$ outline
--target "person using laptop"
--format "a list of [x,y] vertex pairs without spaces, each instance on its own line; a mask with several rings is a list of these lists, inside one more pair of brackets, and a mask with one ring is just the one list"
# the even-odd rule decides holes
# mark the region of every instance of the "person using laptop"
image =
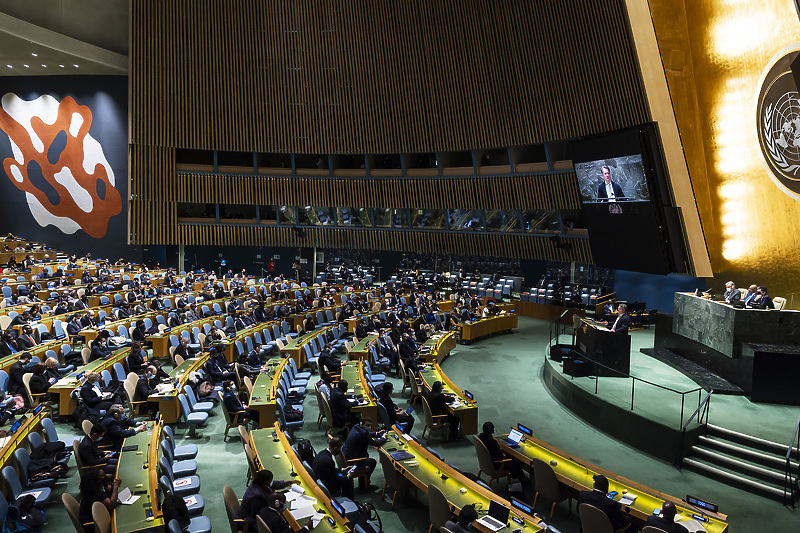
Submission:
[[661,513],[660,516],[650,515],[647,520],[646,525],[655,527],[667,533],[686,533],[688,530],[682,525],[674,521],[677,510],[674,503],[667,501],[662,505]]
[[608,480],[602,473],[594,476],[593,491],[580,491],[577,502],[579,514],[581,504],[586,503],[597,508],[605,514],[609,519],[614,531],[618,531],[623,530],[630,525],[629,516],[624,514],[621,509],[619,503],[607,497],[609,486]]
[[473,505],[468,504],[462,507],[459,513],[456,521],[449,520],[445,523],[445,527],[452,533],[471,533],[470,525],[479,517]]
[[508,470],[513,478],[527,485],[528,479],[523,470],[521,464],[505,454],[501,449],[494,436],[495,428],[491,421],[488,421],[483,424],[483,432],[479,434],[479,438],[486,447],[492,459],[495,468],[499,469],[504,468]]

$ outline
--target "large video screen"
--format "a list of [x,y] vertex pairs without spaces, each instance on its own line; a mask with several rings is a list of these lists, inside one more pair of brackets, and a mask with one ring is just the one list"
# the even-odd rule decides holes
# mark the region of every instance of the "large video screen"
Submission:
[[602,159],[595,161],[576,163],[575,168],[581,196],[584,203],[598,203],[640,201],[650,201],[650,196],[641,155],[631,155],[627,156]]

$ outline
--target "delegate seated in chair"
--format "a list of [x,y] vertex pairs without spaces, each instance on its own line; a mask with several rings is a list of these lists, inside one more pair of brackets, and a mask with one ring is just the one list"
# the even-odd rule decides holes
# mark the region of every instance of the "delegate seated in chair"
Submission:
[[443,386],[439,380],[433,383],[430,391],[424,396],[428,402],[432,415],[437,416],[445,415],[445,421],[450,425],[449,439],[452,443],[460,440],[459,431],[460,421],[458,417],[450,413],[447,407],[448,399],[451,395],[446,395],[442,393]]
[[224,407],[232,416],[238,413],[246,418],[255,422],[258,424],[259,420],[259,412],[248,408],[241,402],[235,390],[233,381],[228,380],[223,383],[224,394],[222,398]]
[[686,533],[687,529],[682,525],[673,521],[677,512],[676,506],[673,502],[665,501],[662,507],[660,516],[651,515],[647,519],[646,525],[655,527],[667,533]]
[[[286,498],[284,494],[276,492],[272,494],[268,497],[268,505],[262,508],[258,515],[271,533],[291,533],[294,531],[287,521],[283,513],[286,508]],[[313,523],[310,517],[304,526],[297,530],[296,533],[308,533],[313,527]]]
[[267,505],[269,495],[276,491],[294,484],[299,484],[299,480],[288,481],[274,480],[273,473],[269,470],[264,469],[256,472],[251,483],[247,488],[243,496],[238,510],[236,514],[236,519],[244,520],[248,525],[248,531],[256,531],[256,517],[261,509]]
[[91,428],[88,435],[82,440],[78,447],[78,453],[84,467],[97,467],[107,473],[112,474],[116,473],[117,456],[112,456],[113,452],[107,451],[103,451],[98,448],[97,442],[105,436],[106,432],[106,427],[99,423],[95,423]]
[[595,507],[602,511],[609,519],[614,531],[618,531],[626,529],[630,524],[630,517],[622,512],[619,503],[607,497],[609,486],[608,480],[603,474],[594,476],[593,491],[580,491],[577,502],[580,513],[580,505],[586,503]]
[[329,490],[332,497],[336,495],[341,490],[343,496],[352,499],[354,495],[354,490],[352,478],[353,471],[350,467],[338,468],[335,458],[342,449],[342,440],[337,437],[333,437],[330,441],[328,447],[317,454],[313,461],[312,468],[317,477],[325,486]]
[[[510,458],[501,450],[499,445],[494,437],[495,428],[492,422],[488,421],[483,424],[483,432],[479,435],[479,439],[483,442],[490,454],[495,467],[498,469],[503,468],[503,462]],[[510,460],[505,468],[510,473],[513,478],[523,482],[527,482],[527,477],[524,473],[521,465],[518,461]]]
[[122,404],[115,404],[110,407],[106,416],[102,419],[101,423],[106,429],[105,441],[110,444],[112,449],[118,451],[121,449],[125,438],[130,437],[147,429],[145,422],[136,422],[125,415],[124,408]]
[[386,442],[385,434],[386,430],[378,432],[371,432],[372,424],[372,419],[369,417],[364,417],[359,424],[352,427],[344,443],[342,451],[349,464],[358,468],[352,475],[359,476],[359,490],[367,490],[371,487],[370,480],[371,476],[377,465],[377,461],[369,457],[369,446],[379,447]]
[[351,408],[359,402],[351,395],[347,393],[349,383],[342,378],[331,392],[330,407],[333,420],[333,425],[336,427],[355,426],[358,422],[358,418],[355,414],[351,412]]
[[84,527],[87,533],[92,533],[95,531],[94,522],[92,515],[92,505],[97,502],[101,503],[108,509],[109,513],[113,512],[117,504],[118,494],[119,487],[121,483],[121,479],[114,479],[113,476],[96,469],[91,469],[85,473],[80,482],[80,491],[81,499],[79,511],[79,519],[82,524],[90,524]]

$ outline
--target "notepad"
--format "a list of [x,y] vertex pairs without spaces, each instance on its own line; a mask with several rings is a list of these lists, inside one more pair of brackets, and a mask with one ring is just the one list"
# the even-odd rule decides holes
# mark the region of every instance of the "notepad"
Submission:
[[118,493],[118,500],[117,498],[118,503],[125,505],[130,505],[136,502],[141,496],[132,495],[130,489],[126,487],[124,490]]
[[629,506],[636,500],[637,496],[638,495],[627,493],[622,496],[622,497],[619,502],[622,506]]

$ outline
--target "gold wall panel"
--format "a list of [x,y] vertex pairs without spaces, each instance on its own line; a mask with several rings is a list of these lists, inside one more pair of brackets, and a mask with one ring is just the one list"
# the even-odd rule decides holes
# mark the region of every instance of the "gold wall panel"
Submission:
[[800,280],[795,274],[800,268],[800,237],[796,229],[800,224],[800,203],[783,192],[773,183],[758,147],[755,113],[759,79],[773,56],[786,47],[800,41],[800,21],[793,2],[789,0],[649,0],[655,29],[715,276],[710,282],[719,292],[729,278],[742,287],[753,283],[767,285],[772,296],[791,297],[800,290]]

